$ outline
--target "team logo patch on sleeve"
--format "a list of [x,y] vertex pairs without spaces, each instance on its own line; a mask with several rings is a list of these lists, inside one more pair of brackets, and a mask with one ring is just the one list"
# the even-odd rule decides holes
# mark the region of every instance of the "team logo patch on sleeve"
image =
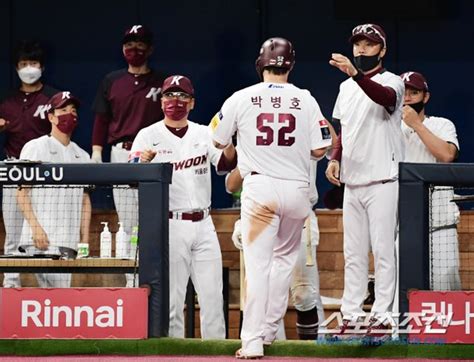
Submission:
[[323,141],[324,140],[331,139],[331,136],[327,120],[323,119],[324,120],[319,120],[320,129],[321,131]]
[[220,111],[212,118],[210,123],[209,126],[212,132],[214,133],[217,128],[219,124],[221,119],[222,119],[222,114]]
[[140,159],[141,151],[137,151],[129,154],[128,162],[131,163],[139,163],[140,161]]

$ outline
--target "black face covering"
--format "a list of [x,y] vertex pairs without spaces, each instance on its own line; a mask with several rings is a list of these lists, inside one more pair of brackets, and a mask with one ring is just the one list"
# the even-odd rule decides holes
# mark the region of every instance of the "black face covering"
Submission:
[[409,106],[413,109],[419,114],[424,108],[425,105],[423,101],[418,102],[413,104],[406,104]]
[[364,72],[374,69],[380,62],[379,56],[380,52],[379,54],[371,56],[366,56],[362,55],[354,57],[354,63],[356,68],[361,70]]

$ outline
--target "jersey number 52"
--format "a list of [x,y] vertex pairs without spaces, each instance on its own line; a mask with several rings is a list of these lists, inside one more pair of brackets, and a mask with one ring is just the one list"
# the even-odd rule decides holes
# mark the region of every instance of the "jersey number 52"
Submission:
[[[293,145],[296,138],[290,135],[295,129],[296,124],[294,115],[287,113],[280,113],[276,114],[270,113],[262,113],[258,115],[256,122],[256,126],[259,132],[263,134],[256,137],[256,144],[259,146],[267,146],[272,144],[274,140],[274,131],[273,127],[277,127],[282,124],[283,126],[278,129],[278,139],[277,146],[289,146]],[[275,126],[275,115],[278,119],[278,125]]]

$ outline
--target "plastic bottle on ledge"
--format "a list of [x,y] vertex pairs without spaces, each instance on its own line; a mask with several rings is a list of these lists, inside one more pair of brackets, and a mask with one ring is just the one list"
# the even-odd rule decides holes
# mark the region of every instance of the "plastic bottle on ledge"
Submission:
[[132,229],[132,233],[130,239],[130,259],[134,260],[137,252],[138,244],[138,226],[134,226]]
[[125,259],[129,258],[129,253],[130,245],[128,236],[123,227],[123,223],[122,222],[118,222],[119,228],[116,234],[116,249],[115,256],[116,258]]
[[103,258],[111,258],[112,256],[112,236],[110,231],[109,230],[108,226],[108,222],[101,222],[104,226],[103,230],[100,234],[100,257]]

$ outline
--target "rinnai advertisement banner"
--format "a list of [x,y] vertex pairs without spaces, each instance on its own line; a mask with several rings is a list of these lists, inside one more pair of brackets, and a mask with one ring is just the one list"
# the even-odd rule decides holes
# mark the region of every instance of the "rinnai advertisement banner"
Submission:
[[415,343],[459,343],[474,344],[474,292],[465,292],[459,291],[453,292],[415,291],[409,293],[409,308],[410,322],[409,341]]
[[125,339],[143,339],[147,337],[148,321],[148,303],[147,290],[143,288],[71,288],[53,289],[31,288],[2,288],[0,292],[0,338],[37,339],[51,338],[66,339],[80,338],[87,339],[120,338]]

